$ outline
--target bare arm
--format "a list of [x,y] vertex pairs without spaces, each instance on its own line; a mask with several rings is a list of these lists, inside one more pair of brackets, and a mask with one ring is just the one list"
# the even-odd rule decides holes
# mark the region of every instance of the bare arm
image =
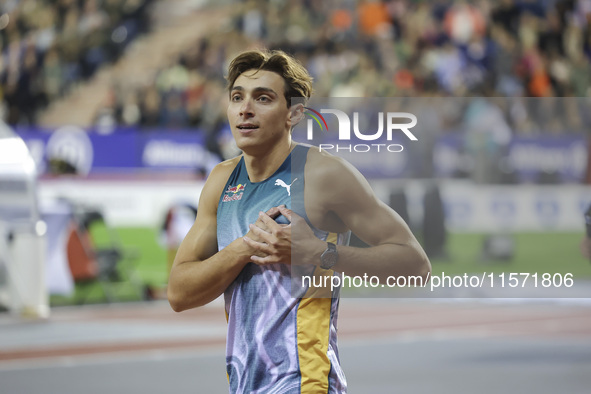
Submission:
[[[217,239],[217,208],[220,197],[226,182],[236,163],[230,162],[222,163],[215,168],[210,175],[201,193],[197,217],[192,227],[180,245],[173,264],[168,285],[168,298],[172,309],[178,312],[207,304],[221,295],[235,279],[246,264],[250,261],[250,256],[255,252],[239,237],[222,250],[218,252]],[[277,214],[272,211],[266,212],[272,216]]]
[[[334,269],[351,276],[367,274],[377,276],[384,280],[389,276],[421,276],[426,279],[431,269],[430,263],[425,253],[405,222],[395,211],[377,198],[367,181],[353,166],[341,159],[312,152],[317,156],[314,160],[325,170],[310,178],[313,184],[319,182],[325,185],[318,200],[325,206],[324,210],[334,212],[343,223],[363,241],[370,245],[369,249],[344,246],[336,246],[340,256]],[[318,265],[320,261],[320,255],[326,248],[326,243],[320,243],[310,255],[312,259],[311,263]]]
[[217,204],[230,171],[230,165],[224,163],[215,167],[210,175],[201,193],[196,220],[179,247],[171,270],[168,287],[168,297],[171,307],[177,312],[206,304],[219,296],[235,278],[246,263],[237,253],[232,253],[233,246],[232,244],[217,254]]

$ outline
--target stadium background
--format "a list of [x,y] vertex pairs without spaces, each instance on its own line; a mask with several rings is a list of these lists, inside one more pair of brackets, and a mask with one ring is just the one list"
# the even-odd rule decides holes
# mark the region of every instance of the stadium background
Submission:
[[[130,257],[132,278],[105,289],[104,283],[76,284],[73,293],[58,279],[50,300],[55,321],[71,319],[69,305],[153,299],[154,316],[170,319],[161,302],[167,275],[167,262],[174,251],[173,229],[163,230],[176,214],[182,222],[188,204],[196,206],[202,182],[214,164],[236,154],[225,120],[226,103],[224,70],[233,54],[254,47],[280,48],[295,55],[313,73],[316,97],[401,97],[436,100],[490,98],[484,108],[502,119],[503,128],[474,133],[466,117],[438,119],[413,161],[405,164],[384,186],[383,176],[371,180],[383,199],[405,215],[432,258],[434,273],[497,272],[572,272],[581,284],[591,278],[591,267],[580,250],[584,232],[583,213],[591,201],[588,149],[591,97],[591,2],[584,0],[462,1],[306,1],[92,0],[26,1],[2,1],[0,18],[2,118],[24,139],[38,166],[40,203],[50,213],[56,213],[55,198],[66,198],[68,214],[79,224],[78,212],[97,209],[106,219],[90,229],[95,247],[118,245]],[[574,341],[551,350],[545,345],[514,340],[512,357],[527,378],[544,382],[543,374],[557,383],[505,388],[510,392],[584,392],[589,380],[577,375],[578,368],[589,364],[589,342],[588,306],[582,300],[526,303],[499,309],[496,321],[539,312],[522,330],[504,330],[503,335]],[[396,313],[410,306],[396,304],[375,312],[374,320],[410,362],[420,368],[421,360],[413,355],[413,325],[401,335],[399,327],[388,334],[388,325],[396,326]],[[475,350],[467,359],[494,351],[494,346],[463,342],[486,333],[459,330],[435,345],[438,362],[445,364],[456,350],[455,341]],[[437,336],[437,326],[458,307],[426,301],[415,307],[431,317],[428,341]],[[454,388],[448,392],[471,392],[474,382],[463,388],[460,369],[451,368],[436,384]],[[468,296],[475,304],[460,308],[468,320],[490,300],[485,294],[451,294],[448,302]],[[354,365],[366,386],[357,386],[362,393],[373,387],[395,387],[393,379],[367,375],[362,365]],[[24,340],[7,361],[28,360],[23,354],[36,348]],[[551,368],[563,362],[574,367],[573,375]],[[91,320],[102,313],[93,306],[81,306]],[[360,329],[355,341],[362,343],[373,334]],[[536,352],[556,353],[564,358],[536,358]],[[392,362],[389,355],[375,356],[374,365]],[[476,321],[499,336],[493,321]],[[494,373],[508,373],[500,364],[508,360],[500,356]],[[129,339],[116,334],[122,351],[140,351],[120,345]],[[197,326],[211,310],[193,315]],[[138,304],[129,314],[143,315],[145,306]],[[427,390],[418,383],[406,382],[408,389]],[[425,349],[424,338],[419,335],[417,349]],[[141,338],[145,331],[137,325],[132,327]],[[11,374],[16,388],[24,381]],[[560,315],[573,307],[573,318]],[[535,325],[542,318],[551,329]],[[207,335],[190,339],[207,342]],[[125,313],[109,309],[117,318]],[[146,333],[143,341],[155,340]]]

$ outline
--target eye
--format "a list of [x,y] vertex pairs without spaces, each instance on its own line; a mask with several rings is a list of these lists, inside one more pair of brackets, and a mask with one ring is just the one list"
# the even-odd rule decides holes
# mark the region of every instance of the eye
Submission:
[[241,95],[239,94],[233,94],[231,97],[231,101],[235,102],[240,100],[241,99]]
[[272,100],[267,96],[261,96],[257,98],[257,100],[263,102],[268,102]]

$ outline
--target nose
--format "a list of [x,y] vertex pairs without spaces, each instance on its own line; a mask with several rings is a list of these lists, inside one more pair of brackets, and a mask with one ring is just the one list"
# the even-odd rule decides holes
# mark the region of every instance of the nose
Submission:
[[251,101],[252,100],[246,99],[242,101],[240,108],[240,116],[244,117],[247,116],[252,116],[253,114],[253,109]]

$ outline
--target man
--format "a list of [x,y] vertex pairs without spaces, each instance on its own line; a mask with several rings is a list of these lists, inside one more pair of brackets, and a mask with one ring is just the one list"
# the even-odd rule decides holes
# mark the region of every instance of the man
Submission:
[[[292,297],[291,265],[311,266],[316,273],[344,272],[349,275],[375,275],[383,279],[389,276],[428,275],[431,266],[424,252],[406,225],[394,211],[377,199],[365,179],[349,164],[324,152],[295,143],[291,138],[292,127],[302,117],[305,101],[312,93],[311,77],[297,61],[282,52],[249,51],[238,56],[230,64],[228,77],[230,101],[227,112],[233,135],[243,154],[220,164],[212,171],[202,191],[196,221],[180,246],[173,265],[168,290],[169,302],[176,312],[203,305],[224,294],[228,328],[226,360],[230,391],[236,393],[346,393],[346,381],[339,362],[336,338],[338,290],[329,298],[303,297],[309,289],[303,288],[298,297]],[[363,249],[344,246],[350,230],[372,247]],[[301,103],[290,105],[293,97],[304,98]],[[292,230],[298,233],[292,239]]]

